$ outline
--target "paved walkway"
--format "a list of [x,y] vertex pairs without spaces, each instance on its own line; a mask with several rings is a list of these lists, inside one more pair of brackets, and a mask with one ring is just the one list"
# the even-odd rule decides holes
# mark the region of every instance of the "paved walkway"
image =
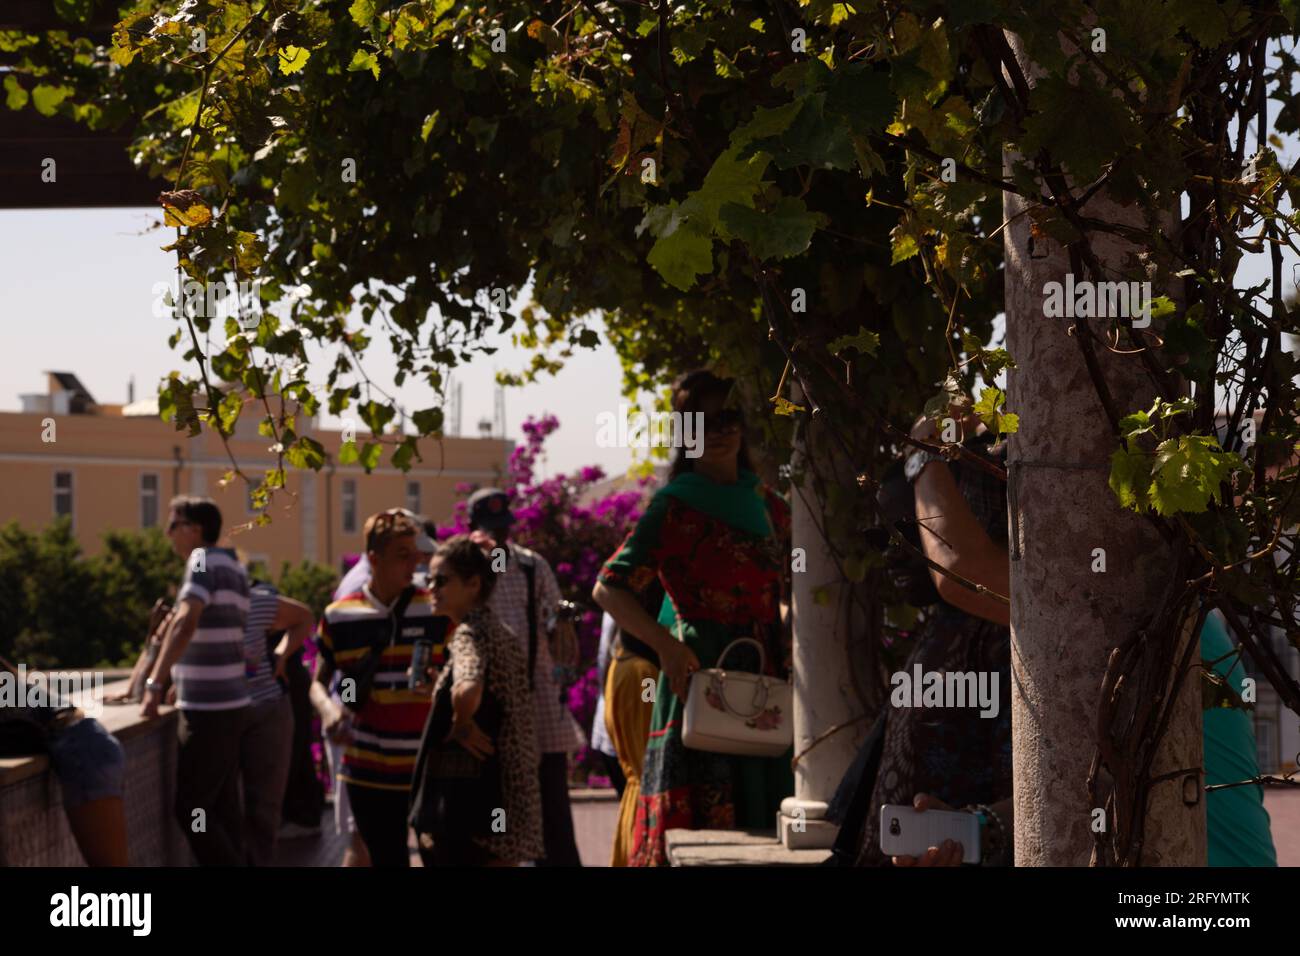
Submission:
[[[1272,832],[1277,854],[1279,866],[1300,867],[1300,788],[1271,787],[1265,791],[1265,806],[1270,816]],[[348,840],[335,832],[332,808],[327,805],[322,821],[322,831],[319,836],[280,841],[275,866],[334,867],[340,865]],[[586,841],[580,839],[585,865],[602,865],[604,861],[588,857]],[[421,866],[412,835],[411,848],[412,866]]]

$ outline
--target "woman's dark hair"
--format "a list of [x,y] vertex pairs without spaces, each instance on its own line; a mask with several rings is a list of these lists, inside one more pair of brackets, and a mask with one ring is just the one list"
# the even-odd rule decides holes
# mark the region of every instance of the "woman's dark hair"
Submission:
[[[708,369],[697,369],[680,376],[674,383],[672,389],[672,411],[681,413],[684,422],[686,415],[701,412],[705,403],[712,398],[718,398],[725,402],[734,387],[734,380],[721,378]],[[677,448],[668,476],[669,481],[686,472],[693,471],[696,459],[687,457],[684,443]],[[741,427],[741,443],[737,459],[739,469],[752,471],[743,421]]]
[[486,604],[495,586],[497,576],[494,572],[491,558],[467,534],[460,534],[447,539],[438,545],[435,555],[443,560],[444,567],[450,569],[457,577],[467,581],[474,577],[480,578],[479,604]]
[[168,508],[183,519],[199,526],[204,544],[213,545],[219,540],[222,526],[222,515],[217,505],[209,498],[185,495],[173,497]]

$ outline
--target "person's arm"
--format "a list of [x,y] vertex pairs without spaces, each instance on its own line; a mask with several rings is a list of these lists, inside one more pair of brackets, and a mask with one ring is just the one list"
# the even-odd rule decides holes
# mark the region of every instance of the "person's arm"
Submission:
[[475,722],[474,718],[482,702],[486,679],[488,646],[479,642],[465,628],[458,628],[452,639],[450,650],[456,679],[451,691],[453,713],[452,724],[447,739],[456,741],[473,756],[483,760],[495,751],[491,739]]
[[318,629],[318,650],[312,682],[309,687],[309,699],[321,720],[323,734],[336,743],[345,743],[351,738],[351,722],[347,709],[335,702],[330,694],[329,689],[336,669],[333,654],[333,644],[327,617],[322,617]]
[[[914,482],[917,518],[924,552],[929,559],[960,576],[1005,597],[1009,597],[1009,557],[1006,548],[993,542],[975,517],[957,485],[949,468],[942,462],[932,461],[927,464]],[[940,597],[946,602],[968,613],[1004,626],[1009,625],[1010,606],[966,587],[932,567],[930,573]]]
[[268,630],[273,632],[282,630],[286,632],[278,643],[275,649],[275,676],[283,679],[288,659],[300,649],[311,636],[314,630],[315,620],[310,608],[301,602],[281,595],[277,597],[277,608],[275,616]]
[[155,684],[154,690],[150,690],[147,682],[141,712],[142,717],[156,717],[162,700],[164,686],[170,676],[171,669],[184,653],[196,630],[205,602],[196,596],[190,596],[180,602],[169,624],[149,677]]
[[656,495],[616,553],[602,567],[592,594],[593,600],[613,617],[618,626],[648,645],[659,657],[662,670],[667,674],[673,692],[684,699],[690,674],[699,669],[700,664],[694,652],[647,612],[635,596],[658,577],[661,537],[671,500],[665,495]]

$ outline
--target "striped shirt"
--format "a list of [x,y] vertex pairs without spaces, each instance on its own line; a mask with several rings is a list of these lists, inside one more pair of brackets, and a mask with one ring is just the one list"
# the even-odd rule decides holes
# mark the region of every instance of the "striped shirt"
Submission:
[[278,609],[279,594],[276,588],[268,583],[260,583],[251,587],[244,639],[245,676],[248,682],[250,697],[254,703],[273,702],[279,700],[286,692],[274,676],[273,655],[268,647],[267,636]]
[[[429,591],[416,589],[399,625],[392,617],[393,608],[375,599],[368,586],[328,605],[318,630],[319,650],[326,664],[339,670],[346,679],[357,674],[376,645],[384,646],[369,696],[359,713],[353,711],[352,739],[344,753],[338,779],[357,785],[389,790],[409,790],[420,741],[432,701],[431,694],[409,691],[407,674],[416,640],[433,641],[432,665],[440,669],[445,660],[445,640],[448,618],[432,614]],[[344,700],[348,686],[343,684]]]
[[177,690],[176,707],[182,710],[227,710],[248,706],[251,702],[245,671],[243,639],[249,603],[249,586],[246,572],[231,549],[201,546],[191,552],[176,603],[195,598],[203,603],[194,636],[171,671]]

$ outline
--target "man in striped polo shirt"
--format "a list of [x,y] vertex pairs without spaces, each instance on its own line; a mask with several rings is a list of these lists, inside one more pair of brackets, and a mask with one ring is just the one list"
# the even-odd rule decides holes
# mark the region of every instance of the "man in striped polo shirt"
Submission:
[[179,738],[175,814],[200,865],[242,865],[244,861],[238,775],[241,740],[251,707],[245,671],[243,638],[249,601],[249,582],[233,550],[216,547],[223,520],[215,503],[205,497],[179,496],[171,502],[167,534],[176,553],[186,559],[186,572],[176,600],[176,607],[146,685],[141,716],[157,717],[168,680],[175,680]]
[[[429,591],[411,586],[413,573],[433,544],[416,521],[396,509],[371,516],[365,524],[366,554],[372,570],[369,583],[327,606],[318,633],[320,653],[310,694],[328,736],[346,744],[339,777],[346,789],[355,823],[375,867],[401,867],[409,865],[407,818],[410,786],[421,737],[431,705],[431,686],[408,690],[408,675],[415,641],[426,640],[433,644],[432,667],[439,670],[444,660],[447,618],[432,615]],[[328,689],[336,668],[343,676],[341,688],[342,708],[331,699]]]

